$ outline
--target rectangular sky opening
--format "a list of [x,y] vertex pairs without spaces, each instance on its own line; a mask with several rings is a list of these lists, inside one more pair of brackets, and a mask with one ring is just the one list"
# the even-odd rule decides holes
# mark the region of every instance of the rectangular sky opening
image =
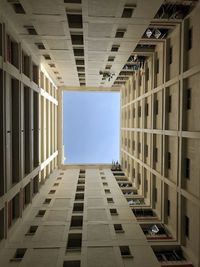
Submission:
[[69,91],[63,91],[63,136],[65,164],[75,164],[79,163],[82,164],[93,163],[91,164],[100,163],[112,163],[112,161],[119,161],[120,133],[120,92],[91,92]]

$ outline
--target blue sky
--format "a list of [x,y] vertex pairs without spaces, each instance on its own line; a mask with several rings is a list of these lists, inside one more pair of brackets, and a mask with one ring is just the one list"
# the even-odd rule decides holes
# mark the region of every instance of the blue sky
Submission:
[[110,163],[114,160],[119,160],[119,138],[120,130],[119,132],[120,122],[120,93],[110,92],[63,92],[63,130],[64,154],[66,158],[65,163]]

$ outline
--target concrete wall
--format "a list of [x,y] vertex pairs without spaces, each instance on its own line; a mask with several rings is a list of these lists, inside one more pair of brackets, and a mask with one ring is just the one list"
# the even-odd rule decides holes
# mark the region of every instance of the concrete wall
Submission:
[[[142,173],[144,184],[143,196],[145,200],[145,204],[139,207],[145,207],[148,202],[172,235],[173,243],[181,245],[186,257],[190,259],[195,267],[200,267],[199,253],[200,249],[199,240],[200,232],[199,228],[200,196],[200,186],[198,177],[200,177],[199,162],[200,153],[199,146],[200,135],[199,132],[200,111],[199,107],[200,93],[199,89],[200,79],[199,51],[198,47],[199,41],[199,30],[198,23],[200,14],[198,5],[183,22],[170,29],[169,33],[163,41],[152,42],[153,46],[143,53],[146,57],[145,66],[143,71],[145,74],[143,86],[139,90],[138,83],[139,85],[138,70],[132,77],[135,81],[137,94],[135,94],[133,103],[126,102],[126,106],[122,106],[122,113],[128,106],[135,107],[136,118],[132,119],[131,128],[121,129],[122,135],[131,131],[132,143],[137,144],[141,134],[142,136],[143,148],[142,155],[133,150],[132,154],[129,149],[122,146],[121,152],[122,166],[128,176],[129,174],[123,162],[131,160],[132,168],[136,174],[135,182],[139,171],[142,166]],[[190,223],[190,238],[185,237],[185,228],[183,214],[187,212]],[[188,38],[190,29],[192,29],[191,48],[188,50]],[[141,104],[143,108],[142,117],[138,119],[138,108]],[[188,167],[189,177],[186,177],[186,159],[189,159]],[[149,116],[146,116],[145,111],[146,104],[148,104],[149,112]],[[165,247],[166,243],[163,239],[158,245]],[[141,44],[147,45],[151,43],[141,39]],[[154,197],[156,187],[158,194],[156,203]],[[167,214],[168,210],[168,199],[170,202],[170,215]],[[146,157],[145,145],[148,145],[148,156]],[[149,69],[150,76],[147,83],[147,69]],[[157,60],[159,60],[159,68],[157,72]],[[156,149],[157,147],[157,160],[155,160]],[[144,191],[146,187],[149,191]],[[146,218],[146,222],[151,221]]]

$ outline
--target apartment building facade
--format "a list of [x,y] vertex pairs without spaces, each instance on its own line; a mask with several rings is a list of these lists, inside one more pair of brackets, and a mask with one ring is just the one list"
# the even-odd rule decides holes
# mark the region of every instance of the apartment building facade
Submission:
[[[1,139],[0,146],[0,263],[4,266],[42,266],[46,265],[60,267],[97,266],[101,267],[128,266],[154,267],[159,266],[200,266],[200,204],[199,159],[200,152],[199,113],[200,53],[198,47],[200,39],[200,9],[199,4],[189,13],[180,19],[169,19],[153,18],[148,29],[155,34],[157,28],[162,35],[157,38],[148,37],[144,34],[137,44],[112,86],[107,82],[107,87],[102,87],[105,79],[103,74],[101,87],[93,86],[85,85],[86,76],[83,70],[82,62],[78,62],[77,68],[80,86],[64,86],[60,78],[56,80],[51,74],[57,72],[54,65],[63,63],[61,59],[53,63],[49,54],[55,50],[44,49],[43,35],[35,37],[35,30],[20,14],[31,11],[24,1],[1,1],[0,32],[0,111],[1,120],[0,135]],[[87,165],[67,166],[63,165],[62,120],[62,92],[71,88],[81,90],[92,90],[121,91],[121,165]],[[122,15],[124,28],[119,25],[111,50],[116,59],[120,41],[126,31],[122,31],[128,24],[130,9],[137,11],[135,6],[127,6],[123,4]],[[86,60],[81,56],[87,48],[79,43],[72,48],[76,60]],[[12,22],[13,7],[17,15],[13,19],[24,24],[29,36],[24,40],[25,33],[18,30]],[[41,65],[41,59],[30,44],[34,35],[34,44],[41,53],[47,63]],[[73,1],[72,8],[77,7],[82,1]],[[74,20],[68,15],[69,27]],[[112,64],[111,57],[105,65]],[[141,65],[137,69],[135,59]],[[85,5],[87,1],[83,1],[83,12]],[[33,19],[38,20],[36,12]],[[60,39],[54,42],[62,43]],[[128,35],[126,42],[131,39]]]
[[[122,166],[128,176],[132,178],[137,188],[145,198],[146,204],[152,203],[153,208],[172,234],[172,238],[176,240],[198,265],[199,258],[199,217],[199,195],[200,189],[198,160],[199,162],[199,110],[197,106],[199,98],[199,83],[200,79],[199,66],[198,36],[199,27],[195,22],[200,21],[198,7],[181,24],[177,23],[168,34],[167,38],[146,47],[146,54],[142,51],[142,55],[146,56],[145,60],[144,69],[135,71],[132,77],[128,80],[122,93],[122,126],[121,130],[122,158]],[[140,44],[148,44],[146,40],[141,40]],[[138,48],[134,53],[140,53]],[[153,245],[157,243],[149,242]]]

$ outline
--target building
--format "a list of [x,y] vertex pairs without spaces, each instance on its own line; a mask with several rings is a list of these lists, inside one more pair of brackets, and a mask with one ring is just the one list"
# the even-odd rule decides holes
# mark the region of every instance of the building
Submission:
[[[199,92],[200,76],[200,54],[198,46],[200,41],[200,6],[198,1],[157,1],[89,0],[48,0],[22,1],[0,0],[0,139],[0,264],[6,267],[12,266],[93,267],[138,266],[142,267],[171,266],[200,267],[200,125]],[[62,91],[69,90],[86,90],[121,91],[121,165],[63,165],[62,125]]]

